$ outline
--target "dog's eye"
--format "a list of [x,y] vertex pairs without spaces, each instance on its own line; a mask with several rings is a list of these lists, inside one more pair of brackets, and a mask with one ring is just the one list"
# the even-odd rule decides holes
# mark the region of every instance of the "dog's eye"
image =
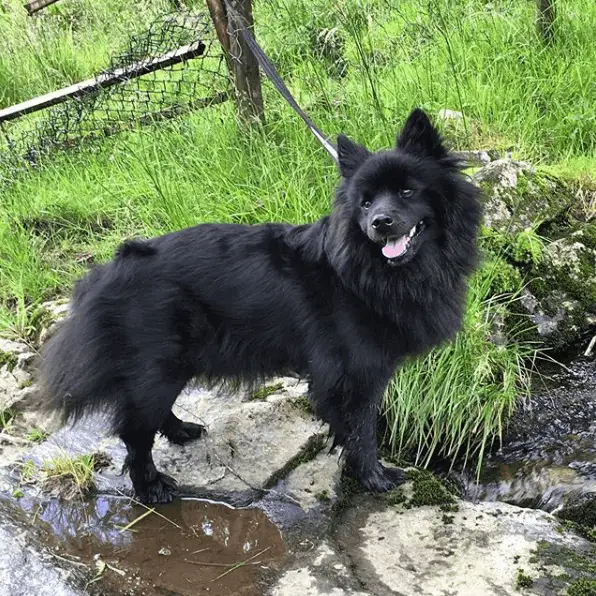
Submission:
[[362,207],[365,209],[369,209],[371,207],[372,203],[369,199],[365,199],[362,203]]
[[413,195],[413,190],[411,189],[402,189],[400,195],[401,193],[402,197],[407,198]]

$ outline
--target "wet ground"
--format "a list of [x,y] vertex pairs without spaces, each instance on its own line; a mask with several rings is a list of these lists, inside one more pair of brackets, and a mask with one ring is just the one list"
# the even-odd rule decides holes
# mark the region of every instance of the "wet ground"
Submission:
[[43,505],[21,499],[21,505],[30,523],[34,522],[44,537],[50,551],[65,567],[82,565],[91,566],[87,588],[91,594],[112,595],[128,594],[153,596],[168,594],[187,596],[205,594],[212,596],[226,595],[257,596],[263,593],[261,587],[272,573],[284,562],[287,550],[279,530],[259,508],[236,509],[225,504],[193,499],[183,499],[151,510],[133,503],[127,498],[101,496],[93,500],[65,502],[50,501]]
[[596,359],[584,357],[580,352],[561,366],[552,364],[542,367],[541,376],[534,381],[534,393],[526,409],[516,414],[506,432],[502,448],[488,457],[478,485],[470,475],[463,478],[467,498],[474,500],[502,501],[521,506],[542,509],[550,512],[585,493],[596,493]]
[[[0,500],[0,518],[13,520],[25,532],[35,532],[37,542],[46,546],[57,566],[81,577],[77,585],[86,587],[87,593],[97,596],[160,595],[258,596],[266,593],[282,571],[289,584],[271,593],[287,595],[304,594],[311,583],[322,586],[318,593],[330,593],[334,585],[355,593],[380,594],[381,571],[370,572],[370,562],[359,548],[371,517],[387,507],[371,497],[352,504],[348,512],[340,510],[331,525],[329,492],[316,483],[317,476],[332,477],[326,466],[332,460],[323,453],[319,470],[316,458],[270,486],[271,472],[263,473],[262,500],[244,508],[198,498],[183,498],[151,510],[111,493],[83,500],[77,497],[70,500],[45,499],[25,486],[22,498]],[[507,430],[502,448],[489,456],[478,484],[469,476],[461,476],[466,498],[472,501],[501,501],[551,512],[582,494],[596,493],[596,360],[575,355],[566,365],[543,368],[528,408],[518,412]],[[163,461],[184,461],[186,478],[204,464],[201,443],[188,450],[176,450]],[[384,560],[372,546],[404,535],[407,529],[402,527],[383,533],[386,522],[382,517],[378,534],[369,536],[370,560]],[[268,409],[286,415],[286,403],[276,400],[269,403],[243,402],[240,419],[245,421],[244,410]],[[303,590],[295,562],[314,556],[313,575],[302,573]],[[288,492],[297,495],[296,486],[310,494],[307,513],[295,499],[281,497]],[[326,535],[332,554],[322,552],[320,542]],[[302,443],[291,454],[292,462],[303,454]],[[268,443],[258,461],[271,460]],[[247,473],[256,468],[241,461],[238,465]],[[307,467],[311,472],[297,476],[292,486],[292,475]],[[445,533],[451,526],[442,521],[438,531]],[[93,442],[93,433],[85,435],[86,447]],[[297,414],[292,410],[288,416],[290,428]],[[255,453],[255,445],[249,444],[243,453]],[[255,421],[266,418],[260,410],[254,414]],[[314,424],[308,432],[314,436],[320,431]],[[107,476],[111,488],[117,476]],[[389,587],[396,581],[393,577],[386,582]],[[200,477],[195,483],[200,487],[204,482]],[[411,547],[407,539],[403,548]]]

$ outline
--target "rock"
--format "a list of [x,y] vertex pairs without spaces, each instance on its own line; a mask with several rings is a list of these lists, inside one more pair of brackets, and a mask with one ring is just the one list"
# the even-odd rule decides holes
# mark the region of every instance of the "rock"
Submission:
[[536,332],[543,343],[550,346],[561,347],[574,342],[579,336],[584,327],[588,325],[587,315],[579,302],[569,297],[569,295],[556,288],[539,300],[528,288],[523,288],[520,303],[529,316],[531,321],[535,326]]
[[499,153],[494,150],[464,150],[462,151],[454,151],[454,154],[463,161],[468,163],[470,166],[477,165],[485,165],[499,158]]
[[[182,493],[189,495],[219,496],[234,501],[232,494],[268,489],[305,459],[313,458],[322,448],[328,433],[327,427],[304,409],[306,383],[297,383],[295,379],[281,379],[272,384],[276,390],[264,399],[255,400],[244,394],[228,395],[196,389],[189,389],[180,395],[173,410],[181,418],[206,425],[208,432],[204,438],[185,446],[172,446],[160,435],[156,439],[153,453],[157,468],[179,480]],[[107,420],[97,417],[84,419],[73,427],[64,427],[46,441],[34,447],[26,457],[39,463],[65,451],[72,455],[99,452],[105,452],[112,461],[111,465],[97,474],[96,484],[99,492],[110,493],[126,491],[131,488],[128,475],[120,475],[125,455],[124,446],[119,440],[106,434]]]
[[473,175],[473,179],[483,190],[485,202],[485,225],[508,235],[514,234],[538,224],[555,219],[573,203],[574,195],[565,183],[555,177],[539,172],[528,163],[505,159],[499,159],[488,164]]
[[338,548],[325,540],[310,556],[308,564],[303,563],[300,567],[288,570],[281,577],[269,593],[270,596],[373,596],[368,592],[361,591],[357,580],[348,567]]
[[490,163],[474,174],[473,179],[482,188],[485,201],[484,210],[484,223],[486,228],[483,238],[484,247],[503,265],[500,269],[497,292],[509,292],[526,283],[519,303],[524,314],[529,314],[531,323],[537,328],[530,330],[531,339],[539,339],[549,347],[560,349],[572,344],[596,318],[596,225],[574,219],[577,192],[569,182],[538,170],[524,162],[501,159]]
[[57,560],[32,536],[31,527],[18,521],[5,506],[0,506],[0,581],[0,596],[83,596],[86,592],[74,586],[83,583],[77,573],[76,565],[71,565],[69,569],[64,569],[59,566]]
[[41,324],[38,330],[38,340],[41,345],[53,336],[61,324],[68,315],[70,306],[68,300],[58,300],[54,301],[48,301],[43,303],[40,308],[38,315]]
[[31,366],[36,354],[26,344],[6,339],[0,338],[0,411],[10,408],[27,397],[32,393],[31,382]]
[[299,466],[290,473],[284,483],[284,490],[297,500],[301,507],[306,510],[321,503],[325,504],[336,500],[338,487],[342,471],[339,453],[329,454],[325,449],[313,459]]
[[464,116],[462,112],[448,109],[441,109],[438,113],[438,117],[443,120],[451,120],[458,121],[463,120]]
[[374,594],[393,593],[433,596],[476,596],[480,594],[498,594],[502,596],[516,596],[519,592],[516,585],[520,569],[533,580],[532,594],[554,595],[563,581],[559,579],[567,570],[564,557],[559,566],[551,561],[547,564],[540,560],[540,552],[552,549],[561,549],[578,557],[592,557],[592,546],[574,534],[561,533],[555,518],[544,512],[519,508],[501,503],[474,503],[460,502],[458,511],[446,515],[431,506],[405,510],[392,506],[381,510],[350,508],[338,525],[337,541],[348,554],[359,580]]
[[545,282],[564,288],[575,298],[583,303],[586,309],[592,309],[583,316],[593,316],[596,312],[596,225],[587,225],[550,243],[546,248],[542,268],[545,278]]

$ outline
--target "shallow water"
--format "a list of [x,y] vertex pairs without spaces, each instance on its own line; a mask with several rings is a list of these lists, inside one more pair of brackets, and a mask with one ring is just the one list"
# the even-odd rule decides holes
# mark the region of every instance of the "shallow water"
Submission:
[[178,499],[174,503],[156,507],[155,511],[140,518],[149,510],[133,503],[128,499],[109,496],[101,496],[88,501],[59,502],[55,500],[39,505],[22,499],[21,505],[35,525],[43,531],[48,547],[66,566],[88,564],[97,571],[97,579],[87,588],[94,594],[141,594],[150,595],[177,594],[183,596],[202,594],[256,596],[263,593],[260,586],[285,559],[287,549],[279,530],[259,508],[236,509],[226,504],[194,499]]
[[579,356],[568,363],[566,368],[550,366],[542,372],[543,378],[535,380],[533,395],[527,409],[515,415],[505,435],[502,448],[487,459],[478,485],[470,475],[462,476],[466,497],[473,500],[502,501],[522,506],[554,511],[559,507],[585,493],[596,493],[596,360]]

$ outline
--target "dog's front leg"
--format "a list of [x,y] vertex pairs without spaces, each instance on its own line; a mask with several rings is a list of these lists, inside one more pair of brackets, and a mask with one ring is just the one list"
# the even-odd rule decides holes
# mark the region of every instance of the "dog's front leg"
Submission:
[[362,388],[347,392],[344,396],[344,426],[347,430],[344,442],[344,452],[346,464],[346,472],[355,478],[367,489],[373,492],[385,492],[405,482],[405,474],[402,469],[383,466],[378,459],[377,434],[377,426],[379,407],[381,403],[384,387],[375,389],[372,393],[370,387],[367,392]]

